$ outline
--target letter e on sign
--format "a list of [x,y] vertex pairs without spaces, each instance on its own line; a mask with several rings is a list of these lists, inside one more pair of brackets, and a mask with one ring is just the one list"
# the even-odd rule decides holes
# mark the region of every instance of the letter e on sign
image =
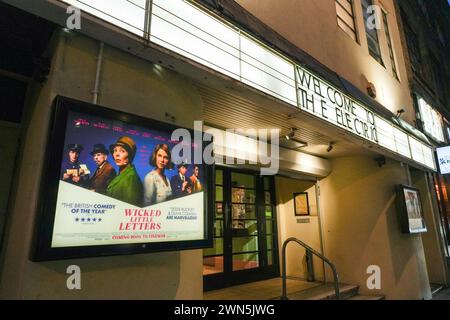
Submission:
[[371,275],[368,278],[366,283],[369,290],[380,289],[381,289],[381,270],[379,266],[375,265],[369,265],[367,269],[366,273]]
[[81,270],[79,266],[75,265],[70,265],[69,267],[68,265],[66,272],[67,274],[71,274],[68,278],[66,282],[67,288],[70,290],[81,290]]

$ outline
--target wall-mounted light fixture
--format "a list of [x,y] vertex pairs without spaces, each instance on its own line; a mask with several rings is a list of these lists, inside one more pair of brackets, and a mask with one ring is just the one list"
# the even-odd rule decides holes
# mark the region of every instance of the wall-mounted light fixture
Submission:
[[326,150],[327,152],[331,152],[333,150],[335,143],[336,142],[330,142]]
[[288,134],[284,135],[284,139],[281,139],[280,144],[282,146],[286,148],[292,149],[296,149],[308,146],[308,143],[297,139],[295,137],[295,133],[298,129],[294,127],[292,128],[291,128]]
[[285,136],[286,140],[291,140],[293,137],[294,139],[295,133],[298,129],[294,127],[292,128],[291,128],[289,133],[286,135]]
[[399,119],[401,116],[405,111],[404,109],[401,109],[397,110],[395,117],[395,119]]
[[381,156],[379,157],[378,157],[374,159],[377,163],[379,167],[381,167],[386,164],[386,160],[385,156]]
[[377,95],[375,85],[373,83],[369,82],[368,82],[366,87],[368,95],[373,98],[376,98]]

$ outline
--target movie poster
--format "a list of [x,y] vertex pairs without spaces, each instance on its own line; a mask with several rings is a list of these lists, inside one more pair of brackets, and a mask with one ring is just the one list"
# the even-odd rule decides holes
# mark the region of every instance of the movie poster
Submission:
[[422,212],[422,208],[420,202],[419,192],[417,190],[404,188],[404,193],[406,208],[410,232],[420,232],[426,229],[423,218]]
[[51,248],[106,245],[198,240],[204,239],[204,204],[205,170],[204,165],[195,165],[191,160],[196,148],[203,148],[189,141],[188,149],[193,153],[174,156],[174,147],[181,142],[171,140],[172,132],[167,132],[152,128],[146,128],[120,121],[69,111],[65,135],[64,152],[62,159]]

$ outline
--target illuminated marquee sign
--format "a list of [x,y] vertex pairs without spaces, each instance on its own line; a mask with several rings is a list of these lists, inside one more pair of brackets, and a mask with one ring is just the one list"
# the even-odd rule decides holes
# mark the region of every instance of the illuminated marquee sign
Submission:
[[437,141],[444,142],[445,140],[442,127],[443,127],[442,118],[441,114],[431,107],[422,97],[418,99],[420,115],[423,122],[424,130],[432,137]]
[[213,17],[187,1],[175,0],[152,0],[152,11],[150,41],[169,49],[259,90],[276,97],[292,105],[296,105],[294,64],[288,60],[264,46],[248,35],[241,32],[235,27],[225,24],[220,20]]
[[84,11],[100,18],[127,31],[139,36],[143,37],[145,32],[146,0],[116,0],[112,1],[98,0],[62,0],[68,4],[74,6]]
[[373,142],[378,143],[378,137],[374,114],[361,106],[353,100],[314,76],[300,67],[297,68],[298,80],[298,95],[300,108],[338,126],[354,133],[364,138]]
[[413,138],[398,128],[388,121],[382,118],[363,106],[355,100],[341,92],[341,91],[322,80],[300,66],[297,66],[297,89],[299,107],[303,110],[339,127],[401,155],[420,163],[430,168],[435,169],[432,149],[427,145]]
[[[286,56],[265,45],[238,27],[217,17],[186,0],[128,0],[116,0],[113,5],[101,0],[91,0],[88,5],[80,0],[63,0],[67,3],[77,5],[82,9],[128,31],[141,36],[145,34],[145,26],[149,26],[150,41],[230,77],[293,106],[297,107],[351,133],[434,170],[436,169],[432,148],[427,144],[417,140],[390,121],[376,114],[362,104],[300,66]],[[427,131],[439,141],[444,141],[438,114],[422,101],[421,112]]]

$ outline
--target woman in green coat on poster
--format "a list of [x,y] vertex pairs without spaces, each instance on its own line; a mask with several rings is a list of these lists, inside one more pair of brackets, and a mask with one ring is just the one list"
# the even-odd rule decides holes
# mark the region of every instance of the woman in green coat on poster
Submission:
[[111,197],[140,207],[142,206],[143,192],[143,186],[134,166],[132,163],[136,153],[136,145],[133,139],[124,135],[123,137],[119,138],[116,143],[112,144],[109,148],[115,162],[119,169],[119,173],[110,183],[107,188],[106,195]]

